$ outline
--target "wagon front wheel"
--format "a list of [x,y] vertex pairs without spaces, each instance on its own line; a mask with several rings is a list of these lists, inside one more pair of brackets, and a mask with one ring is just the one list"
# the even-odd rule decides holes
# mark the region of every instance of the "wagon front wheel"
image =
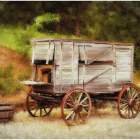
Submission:
[[[53,108],[53,107],[47,104],[48,103],[44,101],[34,100],[32,96],[31,95],[27,95],[26,102],[26,106],[28,111],[31,116],[36,117],[42,117],[48,115],[49,115]],[[36,94],[33,92],[32,90],[32,94]]]
[[91,111],[92,103],[91,104],[91,99],[88,93],[82,89],[73,89],[68,92],[67,92],[62,101],[61,108],[61,114],[63,119],[66,123],[67,125],[72,126],[70,125],[84,124],[90,115]]
[[135,118],[138,114],[140,110],[140,92],[138,88],[134,85],[128,85],[124,87],[120,92],[118,98],[118,110],[121,117],[128,119]]

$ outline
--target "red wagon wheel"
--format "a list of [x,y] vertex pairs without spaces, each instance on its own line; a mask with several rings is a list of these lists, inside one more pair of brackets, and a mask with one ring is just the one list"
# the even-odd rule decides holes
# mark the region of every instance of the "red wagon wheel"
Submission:
[[91,99],[88,93],[82,89],[73,89],[68,92],[67,93],[64,97],[62,101],[61,108],[61,113],[62,117],[67,124],[67,125],[71,125],[84,124],[90,115],[92,105],[91,100]]
[[[27,95],[26,102],[26,106],[28,111],[31,116],[36,117],[40,117],[38,116],[42,117],[48,115],[49,115],[53,108],[51,105],[47,104],[47,102],[45,101],[34,100],[31,95]],[[36,94],[41,95],[38,93],[34,93],[31,89],[29,93],[32,94]]]
[[134,118],[137,116],[140,110],[140,92],[138,88],[134,85],[128,85],[124,87],[120,92],[118,98],[118,110],[121,117],[129,119]]

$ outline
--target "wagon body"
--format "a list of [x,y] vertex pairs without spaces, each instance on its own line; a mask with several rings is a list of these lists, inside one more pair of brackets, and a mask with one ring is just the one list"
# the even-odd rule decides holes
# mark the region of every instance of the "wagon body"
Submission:
[[33,81],[39,80],[37,78],[37,65],[52,65],[51,82],[41,82],[33,83],[34,90],[44,92],[50,93],[58,96],[62,94],[67,93],[70,89],[75,88],[85,89],[84,90],[91,94],[106,93],[110,93],[119,92],[124,86],[128,84],[133,83],[133,61],[134,47],[132,44],[118,43],[105,42],[89,41],[80,40],[60,39],[44,39],[40,40],[33,41],[33,46],[32,63],[34,66]]

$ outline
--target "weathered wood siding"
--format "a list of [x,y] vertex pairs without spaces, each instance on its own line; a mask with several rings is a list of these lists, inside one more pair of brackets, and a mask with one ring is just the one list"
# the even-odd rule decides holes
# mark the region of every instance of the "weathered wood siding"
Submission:
[[32,60],[33,63],[35,59],[36,60],[43,60],[50,61],[48,60],[52,61],[53,59],[54,45],[55,44],[49,42],[49,41],[47,42],[35,42],[33,49]]
[[78,57],[79,59],[78,51],[78,47],[76,46],[74,46],[73,42],[54,42],[55,46],[55,57],[54,55],[55,63],[55,74],[54,83],[56,87],[54,88],[54,92],[58,91],[59,89],[59,92],[63,92],[67,86],[71,88],[71,85],[78,84]]
[[87,43],[83,44],[85,43],[79,45],[80,49],[80,60],[83,61],[87,61],[87,63],[90,63],[96,61],[112,61],[113,58],[112,53],[112,46],[107,44],[99,44]]
[[71,88],[82,88],[91,93],[112,93],[121,90],[123,86],[127,83],[133,83],[133,56],[134,50],[133,46],[123,46],[111,44],[101,44],[73,41],[51,40],[52,41],[40,42],[36,43],[33,56],[35,60],[53,60],[54,57],[53,80],[53,93],[64,93],[68,92]]

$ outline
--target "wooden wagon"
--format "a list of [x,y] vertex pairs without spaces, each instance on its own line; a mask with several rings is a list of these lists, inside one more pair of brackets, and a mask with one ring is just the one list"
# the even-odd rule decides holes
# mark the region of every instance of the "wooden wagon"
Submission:
[[134,118],[138,113],[140,109],[140,94],[138,88],[133,84],[133,62],[134,46],[131,44],[109,42],[93,41],[80,40],[64,39],[44,39],[33,41],[33,51],[32,58],[33,70],[33,74],[32,81],[23,82],[30,86],[28,93],[26,103],[28,111],[32,116],[43,116],[47,115],[51,112],[53,108],[61,106],[61,115],[64,120],[68,125],[72,125],[83,124],[88,118],[90,114],[92,106],[92,103],[96,97],[100,97],[110,99],[117,99],[118,105],[118,110],[121,117],[126,118]]

